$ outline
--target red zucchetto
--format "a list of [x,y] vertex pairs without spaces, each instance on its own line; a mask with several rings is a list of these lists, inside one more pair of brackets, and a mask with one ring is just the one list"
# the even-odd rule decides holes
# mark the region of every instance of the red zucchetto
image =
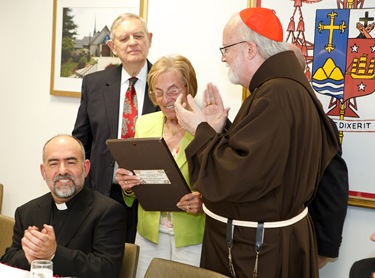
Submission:
[[245,9],[240,12],[240,16],[243,22],[251,29],[261,35],[265,37],[275,41],[282,42],[283,40],[283,31],[282,26],[279,19],[276,15],[276,11],[266,8],[257,7],[255,8],[249,8]]

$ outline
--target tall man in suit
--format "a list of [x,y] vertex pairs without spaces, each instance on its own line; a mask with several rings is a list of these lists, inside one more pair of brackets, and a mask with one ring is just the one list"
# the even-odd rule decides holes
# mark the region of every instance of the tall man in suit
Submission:
[[160,110],[153,105],[148,96],[147,74],[151,67],[151,63],[147,59],[152,40],[152,33],[149,34],[145,21],[137,15],[131,14],[122,14],[113,23],[108,44],[114,54],[120,58],[122,65],[88,75],[83,78],[81,102],[72,134],[83,143],[87,157],[91,160],[92,167],[85,185],[124,204],[127,214],[127,235],[126,242],[134,242],[136,230],[138,201],[134,202],[132,206],[128,207],[124,203],[121,187],[115,182],[114,175],[117,166],[106,145],[106,140],[110,138],[121,138],[123,107],[125,93],[129,85],[128,79],[133,76],[138,78],[135,87],[137,95],[138,116]]
[[59,135],[52,138],[43,146],[43,162],[40,167],[41,173],[49,188],[50,192],[23,205],[16,209],[13,242],[1,259],[1,262],[20,268],[29,270],[31,262],[37,259],[45,259],[53,261],[54,274],[59,276],[80,277],[118,277],[123,256],[125,239],[125,209],[117,202],[89,188],[84,186],[84,180],[90,169],[90,161],[85,158],[84,148],[80,141],[69,135]]
[[[323,267],[327,263],[335,260],[339,255],[339,250],[341,245],[343,228],[347,211],[349,183],[348,178],[348,171],[346,163],[342,156],[341,143],[336,154],[326,168],[320,182],[314,198],[309,205],[309,213],[314,224],[317,241],[318,251],[318,259],[319,267]],[[288,49],[294,51],[295,54],[303,70],[305,70],[306,65],[305,58],[299,48],[295,44],[287,43]],[[339,141],[339,132],[335,123],[332,119],[328,117],[337,137],[337,141]]]

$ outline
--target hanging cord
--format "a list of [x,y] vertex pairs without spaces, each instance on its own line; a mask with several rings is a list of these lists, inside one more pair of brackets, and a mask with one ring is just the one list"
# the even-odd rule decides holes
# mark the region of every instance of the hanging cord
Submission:
[[258,263],[259,255],[261,251],[263,246],[264,232],[264,223],[260,222],[259,222],[257,227],[256,236],[255,250],[256,254],[254,269],[252,278],[257,278],[258,276]]
[[233,221],[232,219],[228,219],[227,224],[227,238],[226,238],[228,250],[228,257],[229,267],[232,277],[236,278],[237,277],[234,269],[234,265],[233,264],[231,251],[233,246],[233,236],[234,228]]

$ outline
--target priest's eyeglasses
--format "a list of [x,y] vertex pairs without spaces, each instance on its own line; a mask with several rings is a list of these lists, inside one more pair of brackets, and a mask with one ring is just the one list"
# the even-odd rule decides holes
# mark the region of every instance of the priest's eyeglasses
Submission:
[[227,54],[228,48],[229,48],[238,44],[244,43],[247,41],[241,41],[239,42],[225,46],[224,46],[220,48],[219,49],[223,57],[224,55],[225,57],[226,52]]
[[164,90],[157,89],[151,92],[157,97],[161,97],[165,94],[171,97],[176,96],[179,94],[182,89],[186,87],[185,85],[184,87],[180,88],[176,87],[172,87],[167,90],[168,91],[162,91]]

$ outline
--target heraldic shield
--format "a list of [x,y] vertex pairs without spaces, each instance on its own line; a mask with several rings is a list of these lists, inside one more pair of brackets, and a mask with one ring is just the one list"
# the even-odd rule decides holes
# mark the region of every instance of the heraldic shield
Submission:
[[316,92],[331,97],[330,111],[326,114],[333,116],[341,116],[358,118],[356,111],[356,98],[365,96],[375,92],[375,38],[375,31],[373,31],[375,24],[375,9],[341,9],[331,10],[317,10],[316,13],[314,47],[314,53],[311,82],[313,87]]

